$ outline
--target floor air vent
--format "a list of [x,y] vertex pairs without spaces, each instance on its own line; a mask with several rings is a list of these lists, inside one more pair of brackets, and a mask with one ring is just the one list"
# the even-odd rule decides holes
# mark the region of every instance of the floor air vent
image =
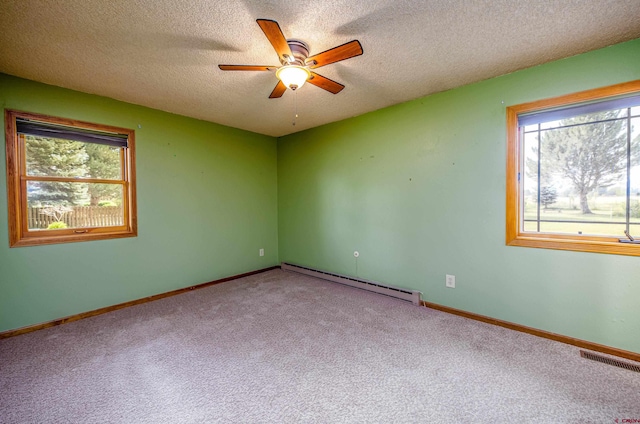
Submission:
[[404,289],[386,285],[376,282],[366,280],[322,271],[296,265],[285,263],[281,263],[282,270],[300,273],[341,284],[389,296],[411,302],[416,305],[420,306],[420,291]]
[[640,372],[640,365],[637,365],[622,361],[603,356],[582,350],[580,350],[581,357],[592,360],[600,362],[636,372]]

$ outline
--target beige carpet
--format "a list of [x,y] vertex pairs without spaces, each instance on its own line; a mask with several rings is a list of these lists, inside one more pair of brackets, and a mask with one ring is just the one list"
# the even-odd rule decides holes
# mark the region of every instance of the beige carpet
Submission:
[[640,418],[640,374],[580,358],[577,348],[413,305],[387,297],[291,273],[275,270],[100,316],[0,341],[0,423],[319,423],[611,423]]

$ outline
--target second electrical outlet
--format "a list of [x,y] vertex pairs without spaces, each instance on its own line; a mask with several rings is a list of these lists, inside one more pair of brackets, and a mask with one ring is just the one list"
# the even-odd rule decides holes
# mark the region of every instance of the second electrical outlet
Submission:
[[451,275],[447,274],[445,279],[445,283],[446,287],[451,288],[455,288],[455,275]]

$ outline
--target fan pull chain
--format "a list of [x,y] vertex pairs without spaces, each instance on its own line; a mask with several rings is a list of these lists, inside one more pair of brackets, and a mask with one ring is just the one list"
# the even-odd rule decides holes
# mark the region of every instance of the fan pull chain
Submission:
[[297,102],[297,90],[294,90],[294,118],[292,124],[294,126],[296,125],[296,121],[298,117]]

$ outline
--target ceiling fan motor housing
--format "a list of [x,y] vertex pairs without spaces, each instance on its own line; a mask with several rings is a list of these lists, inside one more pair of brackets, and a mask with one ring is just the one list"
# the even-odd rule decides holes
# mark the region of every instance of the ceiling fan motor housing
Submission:
[[290,64],[294,64],[300,66],[304,66],[306,65],[305,61],[309,55],[309,49],[308,45],[304,42],[300,40],[296,39],[288,39],[287,43],[294,57],[288,62],[283,61],[282,64],[285,65]]

